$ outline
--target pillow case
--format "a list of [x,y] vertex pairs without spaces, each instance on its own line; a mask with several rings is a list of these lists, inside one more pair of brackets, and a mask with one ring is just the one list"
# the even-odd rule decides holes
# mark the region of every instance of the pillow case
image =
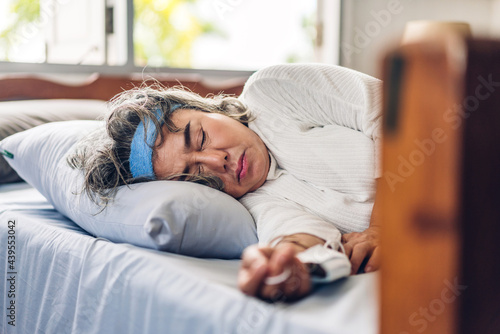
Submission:
[[[93,120],[106,110],[106,102],[98,100],[81,100],[54,99],[50,100],[37,100],[0,102],[0,141],[5,138],[11,135],[34,127],[49,122],[71,120]],[[0,156],[0,184],[5,183],[21,181],[21,178],[17,174],[4,159],[3,156]]]
[[179,181],[155,181],[120,187],[114,200],[102,212],[82,190],[83,175],[81,171],[72,169],[66,162],[66,157],[74,148],[75,143],[86,134],[104,125],[102,121],[65,121],[45,124],[9,137],[0,142],[0,152],[9,151],[14,157],[6,159],[23,179],[43,194],[55,208],[88,232],[98,237],[102,237],[114,242],[124,242],[144,247],[198,257],[231,258],[239,258],[243,249],[247,246],[257,242],[256,228],[251,215],[237,200],[222,192],[202,185]]

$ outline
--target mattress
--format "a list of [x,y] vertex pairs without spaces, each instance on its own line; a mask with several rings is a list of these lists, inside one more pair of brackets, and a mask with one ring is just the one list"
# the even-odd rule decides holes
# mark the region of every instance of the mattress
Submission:
[[25,183],[0,186],[0,296],[2,315],[0,319],[0,333],[215,333],[219,334],[240,333],[357,333],[378,333],[378,274],[374,273],[352,276],[334,283],[317,287],[308,297],[293,303],[268,303],[242,294],[237,287],[238,260],[199,259],[142,248],[127,244],[119,244],[91,236],[54,209],[41,194]]

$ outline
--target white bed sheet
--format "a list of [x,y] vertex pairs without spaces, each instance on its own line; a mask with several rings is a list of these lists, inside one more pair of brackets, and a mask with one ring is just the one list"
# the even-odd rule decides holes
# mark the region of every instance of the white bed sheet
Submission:
[[[0,297],[2,313],[0,320],[0,333],[214,333],[218,334],[235,333],[318,333],[378,333],[377,273],[354,276],[335,283],[319,287],[309,296],[298,302],[270,304],[242,294],[237,287],[238,260],[200,259],[145,249],[126,244],[117,244],[91,236],[60,214],[34,189],[25,184],[0,186]],[[7,308],[10,304],[7,259],[8,220],[16,220],[15,301],[16,327],[8,325]]]

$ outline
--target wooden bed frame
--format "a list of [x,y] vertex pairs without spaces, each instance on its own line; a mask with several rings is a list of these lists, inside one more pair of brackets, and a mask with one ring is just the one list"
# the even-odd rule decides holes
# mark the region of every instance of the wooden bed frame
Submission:
[[[77,85],[72,85],[60,83],[41,77],[25,74],[19,75],[3,76],[0,80],[0,101],[15,100],[38,99],[57,99],[61,98],[70,99],[97,99],[106,101],[110,99],[119,92],[141,85],[143,82],[142,78],[135,76],[107,76],[94,74],[82,83]],[[233,95],[240,95],[246,78],[238,78],[231,80],[227,80],[219,84],[209,84],[198,78],[186,78],[178,80],[169,76],[157,76],[153,78],[163,85],[168,87],[182,85],[190,90],[203,96],[221,93]]]

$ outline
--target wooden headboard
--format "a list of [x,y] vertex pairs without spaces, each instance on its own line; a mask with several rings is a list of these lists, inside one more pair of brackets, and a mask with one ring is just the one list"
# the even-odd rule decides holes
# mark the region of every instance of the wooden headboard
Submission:
[[[124,76],[106,76],[94,74],[92,75],[82,83],[76,85],[57,82],[45,78],[28,75],[18,76],[6,76],[0,79],[0,101],[16,100],[61,98],[70,99],[91,99],[108,100],[118,93],[124,90],[130,89],[136,86],[140,86],[143,82],[142,78],[132,76],[128,77]],[[168,87],[182,85],[202,96],[221,93],[236,95],[240,95],[246,78],[237,78],[214,84],[210,84],[196,77],[178,80],[171,77],[166,78],[156,77],[155,79],[163,85]]]

